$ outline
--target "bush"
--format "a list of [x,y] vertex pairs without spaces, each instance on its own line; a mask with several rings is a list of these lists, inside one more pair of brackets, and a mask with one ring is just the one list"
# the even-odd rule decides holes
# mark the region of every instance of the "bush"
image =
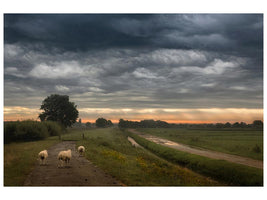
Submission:
[[26,120],[26,121],[6,122],[4,122],[4,143],[9,143],[15,141],[31,141],[40,140],[45,138],[51,135],[58,134],[60,134],[61,128],[60,130],[60,126],[57,123],[53,122],[44,123],[36,121]]
[[253,152],[257,153],[261,153],[261,149],[257,144],[253,147],[252,151],[253,149]]
[[58,136],[60,135],[62,131],[62,127],[56,122],[50,121],[43,121],[45,122],[41,122],[47,127],[49,135],[50,136]]
[[16,139],[20,141],[27,141],[38,140],[43,139],[49,136],[48,130],[46,126],[43,124],[39,122],[35,121],[23,121],[17,124],[16,136]]
[[4,143],[9,143],[13,140],[15,139],[16,132],[16,128],[17,122],[4,122]]

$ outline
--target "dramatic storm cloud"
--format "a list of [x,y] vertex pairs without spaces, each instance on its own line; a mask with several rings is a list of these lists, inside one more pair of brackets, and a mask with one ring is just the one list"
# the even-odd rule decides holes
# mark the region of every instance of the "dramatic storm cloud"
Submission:
[[148,118],[161,119],[172,121],[249,121],[255,118],[262,119],[263,99],[263,15],[255,14],[153,14],[128,15],[123,14],[7,14],[4,17],[4,94],[5,120],[11,120],[27,118],[37,118],[41,102],[47,96],[54,93],[69,95],[71,100],[77,104],[80,111],[80,117],[86,120],[94,120],[101,116],[109,118],[115,121],[121,118],[136,120]]

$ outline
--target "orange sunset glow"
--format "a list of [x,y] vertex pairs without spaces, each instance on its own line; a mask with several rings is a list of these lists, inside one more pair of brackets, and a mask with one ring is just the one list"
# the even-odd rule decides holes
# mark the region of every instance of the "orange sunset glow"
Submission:
[[[80,114],[79,118],[81,118],[83,122],[95,122],[96,118],[103,117],[109,119],[114,123],[117,123],[121,118],[126,120],[137,121],[147,119],[162,120],[171,123],[224,123],[228,122],[232,123],[237,122],[243,122],[250,123],[256,119],[263,120],[263,109],[232,108],[216,108],[194,109],[133,109],[129,108],[125,109],[98,108],[97,108],[81,108],[83,109],[78,109]],[[25,120],[28,119],[38,120],[38,116],[41,112],[38,108],[14,107],[4,107],[4,120],[7,121]]]

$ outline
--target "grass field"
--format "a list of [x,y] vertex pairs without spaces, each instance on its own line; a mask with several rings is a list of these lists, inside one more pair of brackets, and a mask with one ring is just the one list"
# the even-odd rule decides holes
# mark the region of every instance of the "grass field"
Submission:
[[185,144],[196,147],[204,148],[216,151],[247,157],[253,158],[254,159],[263,160],[263,131],[258,130],[246,129],[236,129],[238,130],[230,129],[229,130],[225,129],[212,130],[206,129],[179,129],[149,128],[144,129],[138,129],[139,131],[171,140],[177,142]]
[[[127,139],[127,135],[118,129],[107,128],[105,129],[94,129],[86,131],[75,131],[61,137],[64,140],[77,140],[77,146],[82,145],[86,147],[86,157],[95,164],[128,186],[199,186],[201,185],[208,186],[223,185],[221,184],[182,167],[170,163],[158,157],[144,149],[136,148],[131,146]],[[85,136],[85,140],[82,140],[82,132]]]
[[[86,149],[86,157],[96,165],[119,180],[123,183],[130,186],[207,186],[230,185],[263,185],[263,170],[239,165],[223,161],[218,161],[182,152],[155,144],[137,136],[121,130],[117,128],[106,128],[104,129],[71,130],[66,134],[62,135],[62,140],[76,140],[77,146],[84,145]],[[229,151],[229,147],[237,145],[241,147],[249,145],[248,151],[251,152],[253,145],[258,144],[262,149],[262,133],[256,132],[252,135],[253,132],[239,133],[216,131],[192,130],[188,131],[184,130],[162,129],[144,129],[145,132],[156,134],[167,139],[176,138],[171,140],[177,141],[182,138],[181,142],[195,146],[206,147],[215,146],[213,150]],[[36,163],[37,156],[38,152],[60,141],[56,135],[43,140],[32,142],[21,142],[6,144],[4,146],[4,186],[16,186],[23,185],[24,180],[31,171]],[[136,141],[143,145],[146,149],[136,148],[131,146],[127,139],[128,134],[134,137]],[[221,141],[224,143],[217,147],[213,144],[206,144]],[[234,135],[231,141],[231,135]],[[228,140],[230,144],[226,144]]]
[[55,144],[60,141],[57,136],[53,136],[55,137],[51,137],[44,140],[35,141],[31,142],[19,142],[7,144],[4,145],[4,186],[19,186],[23,185],[24,181],[29,173],[32,171],[37,161],[37,156],[40,151],[44,149],[46,149],[52,145]]
[[222,160],[217,160],[204,157],[180,151],[157,144],[149,141],[135,134],[126,131],[127,134],[133,137],[136,141],[147,149],[159,156],[174,163],[175,163],[193,170],[194,171],[224,183],[228,185],[239,186],[263,186],[263,170],[258,168],[250,167],[243,165],[232,163]]

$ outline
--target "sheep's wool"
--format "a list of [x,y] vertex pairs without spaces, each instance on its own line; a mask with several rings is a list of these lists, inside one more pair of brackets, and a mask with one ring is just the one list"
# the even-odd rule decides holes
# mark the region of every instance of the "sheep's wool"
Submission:
[[78,149],[79,152],[81,153],[85,151],[85,147],[83,146],[79,146]]

